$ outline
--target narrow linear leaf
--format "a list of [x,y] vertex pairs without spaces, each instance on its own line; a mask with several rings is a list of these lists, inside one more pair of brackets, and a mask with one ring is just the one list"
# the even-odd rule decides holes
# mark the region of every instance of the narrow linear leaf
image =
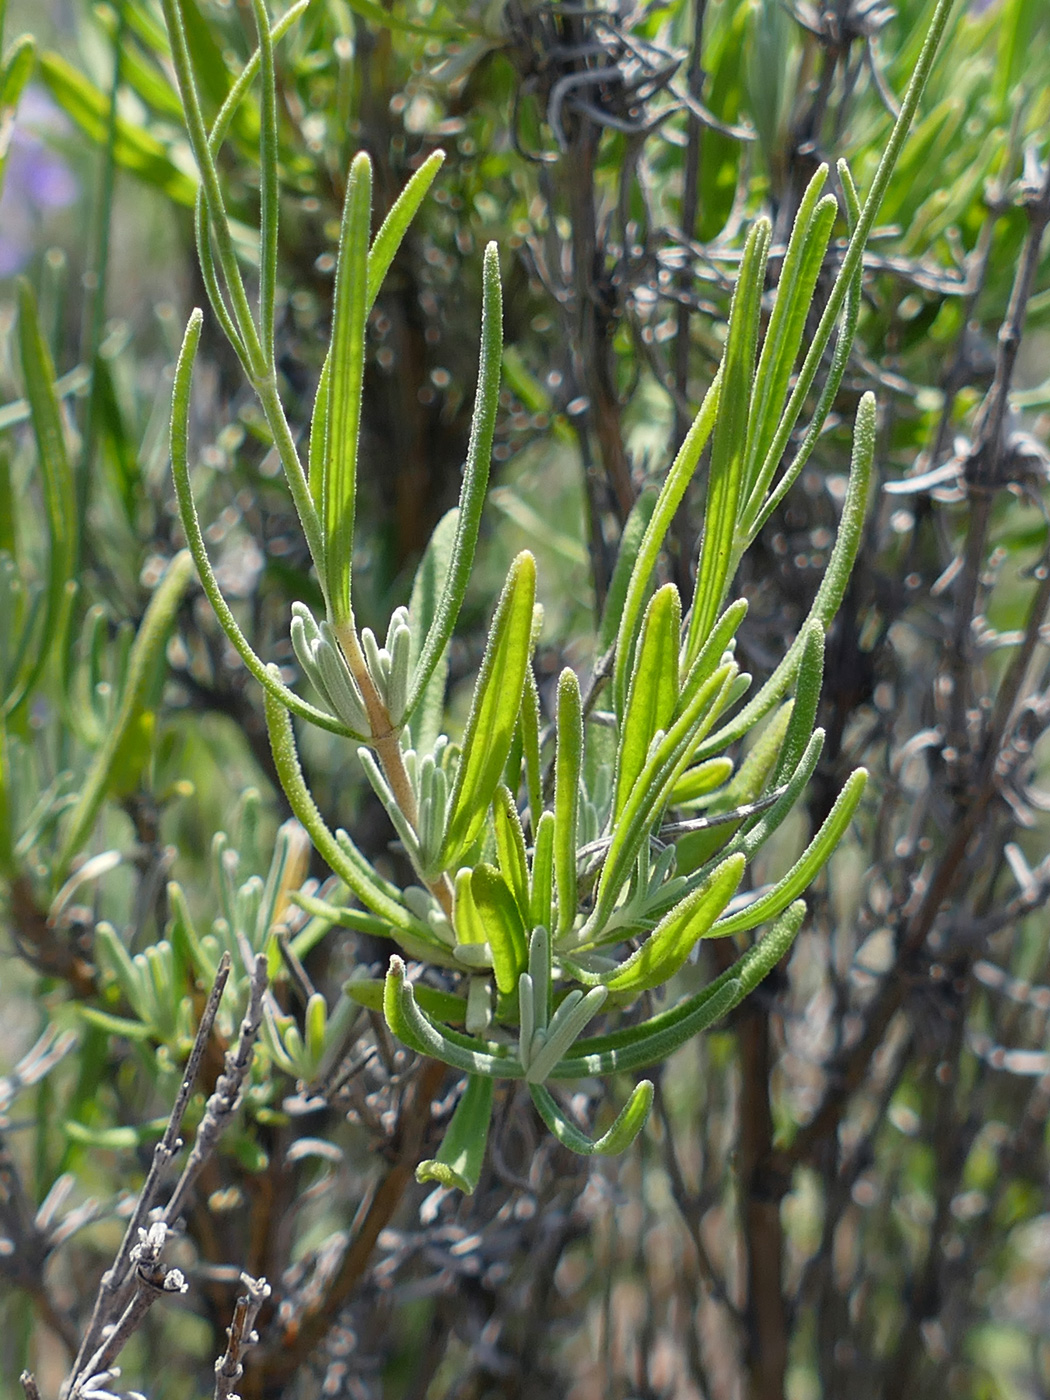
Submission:
[[826,631],[840,607],[860,545],[870,486],[875,447],[876,407],[874,396],[868,392],[861,398],[856,417],[851,467],[839,530],[822,582],[806,621],[773,674],[748,704],[729,722],[697,747],[693,759],[700,761],[720,752],[743,737],[786,693],[797,675],[808,624],[817,621]]
[[583,760],[584,734],[581,697],[577,677],[570,668],[565,668],[559,677],[556,725],[557,732],[555,770],[554,849],[554,869],[558,916],[555,932],[559,936],[572,928],[578,906],[577,838],[580,780]]
[[441,596],[417,663],[406,708],[406,719],[411,717],[452,634],[461,607],[472,567],[488,481],[498,402],[502,352],[502,294],[497,246],[492,242],[486,247],[483,265],[483,299],[479,374],[459,507],[455,544]]
[[690,803],[698,803],[708,798],[728,781],[734,770],[733,761],[727,757],[721,756],[707,761],[686,771],[675,787],[671,795],[671,806],[683,806]]
[[681,603],[677,588],[669,582],[654,595],[646,611],[639,641],[636,648],[634,666],[623,718],[617,764],[614,809],[614,821],[618,818],[645,764],[654,736],[669,728],[678,700],[679,641],[681,622]]
[[395,201],[376,235],[368,254],[366,290],[366,312],[373,306],[381,286],[410,225],[422,203],[445,159],[445,152],[435,149],[414,173]]
[[736,855],[726,860],[713,872],[699,889],[685,899],[662,920],[638,950],[613,974],[601,979],[611,994],[636,996],[669,980],[683,965],[697,942],[705,936],[736,892],[745,868],[744,856]]
[[814,732],[823,676],[825,647],[824,629],[817,620],[806,625],[794,699],[790,708],[790,719],[784,734],[784,740],[770,779],[770,786],[776,787],[796,768]]
[[324,579],[333,625],[337,628],[352,626],[351,583],[355,509],[357,460],[364,370],[368,248],[370,229],[372,172],[369,157],[361,152],[352,163],[344,202],[336,274],[325,424],[323,433],[324,449],[320,511],[324,535]]
[[[461,1025],[465,1023],[468,999],[421,984],[414,988],[419,1005],[434,1019]],[[357,1004],[370,1010],[383,1012],[385,981],[380,979],[355,978],[343,984],[343,990],[349,998]]]
[[689,705],[649,758],[612,832],[612,838],[600,879],[594,908],[581,935],[599,934],[611,914],[623,885],[633,867],[643,840],[647,840],[649,829],[665,805],[673,787],[689,759],[689,754],[697,735],[713,724],[738,674],[734,663],[725,663],[700,687]]
[[[192,208],[196,196],[197,182],[174,165],[163,145],[147,131],[119,114],[116,119],[113,158],[118,166],[158,189],[177,204]],[[38,69],[41,78],[56,102],[93,143],[104,146],[108,139],[109,97],[57,53],[48,51],[40,55]]]
[[720,937],[748,930],[779,916],[790,903],[806,889],[828,860],[847,829],[865,788],[868,774],[862,767],[851,774],[818,832],[797,862],[774,888],[735,914],[714,925],[710,932],[710,937]]
[[[803,439],[790,464],[783,472],[775,487],[764,500],[766,486],[754,493],[743,513],[738,539],[738,550],[745,548],[756,536],[783,500],[810,457],[836,400],[849,361],[860,312],[862,299],[863,263],[859,261],[852,281],[847,289],[830,366],[814,412]],[[846,161],[839,160],[838,166],[847,212],[847,221],[851,234],[860,218],[860,206]],[[776,461],[767,453],[768,468],[775,468]]]
[[530,923],[532,927],[540,926],[549,930],[552,926],[553,901],[555,817],[550,811],[543,813],[537,825],[532,861],[530,885]]
[[401,958],[394,954],[390,961],[384,987],[383,1013],[391,1032],[409,1048],[417,1053],[429,1055],[465,1073],[486,1075],[495,1078],[524,1079],[524,1069],[519,1060],[508,1054],[495,1054],[486,1044],[450,1031],[431,1020],[416,1001],[414,987],[407,979],[405,965]]
[[663,543],[712,431],[718,411],[722,373],[721,367],[707,392],[661,488],[635,559],[623,604],[616,644],[616,659],[613,681],[613,700],[616,713],[622,715],[633,659],[634,645],[647,594]]
[[774,304],[755,375],[754,398],[749,421],[744,482],[744,501],[763,497],[769,484],[758,477],[786,401],[790,379],[799,350],[817,282],[838,209],[834,195],[820,198],[829,169],[823,163],[812,177],[800,202],[782,265]]
[[225,633],[251,673],[267,692],[293,713],[330,732],[362,741],[367,737],[350,729],[334,717],[303,700],[281,682],[276,668],[270,668],[251,648],[223,595],[210,563],[193,496],[188,465],[189,410],[192,375],[203,322],[202,313],[196,307],[189,319],[176,367],[173,390],[170,442],[173,480],[184,533],[203,589]]
[[4,699],[4,713],[9,715],[31,694],[39,680],[57,638],[67,585],[73,574],[76,525],[76,502],[72,472],[67,451],[51,356],[40,330],[35,299],[27,281],[19,282],[19,344],[21,365],[41,474],[48,540],[48,572],[39,645],[34,656],[28,653],[21,674],[17,676],[13,693]]
[[510,790],[505,785],[499,784],[493,804],[493,814],[498,862],[500,871],[513,894],[524,921],[529,918],[529,881],[525,841],[519,813]]
[[700,992],[643,1023],[576,1043],[573,1056],[563,1059],[549,1077],[557,1079],[573,1079],[624,1072],[632,1072],[663,1061],[685,1042],[721,1019],[747,996],[786,954],[799,931],[806,912],[805,902],[798,900],[779,922],[717,979]]
[[744,477],[746,441],[764,277],[772,228],[766,219],[758,219],[748,235],[731,308],[717,420],[715,424],[701,547],[686,646],[686,666],[690,665],[706,639],[721,606],[727,586]]
[[657,491],[650,488],[642,491],[635,502],[621,533],[616,563],[610,581],[598,635],[596,650],[597,656],[604,656],[616,641],[631,579],[646,530],[652,518],[658,499]]
[[293,812],[323,859],[364,905],[390,924],[388,936],[398,942],[411,956],[447,967],[457,966],[449,948],[438,939],[397,900],[395,891],[368,864],[344,832],[342,841],[333,835],[323,820],[302,775],[290,715],[281,702],[267,690],[264,699],[266,718],[277,774]]
[[504,996],[512,995],[517,986],[519,977],[527,967],[528,949],[525,927],[519,907],[510,888],[498,870],[483,862],[473,870],[470,886],[476,909],[490,949],[497,988]]
[[[458,509],[454,508],[443,516],[433,531],[415,575],[409,607],[409,626],[411,639],[410,670],[415,672],[428,633],[437,613],[440,598],[445,586],[451,564],[459,517]],[[432,752],[440,731],[443,716],[448,666],[447,647],[438,657],[428,682],[421,694],[411,725],[414,746],[418,754],[422,755]]]
[[[712,817],[755,803],[770,784],[770,777],[779,758],[793,710],[789,702],[767,723],[747,753],[732,781],[706,811]],[[731,839],[743,823],[740,819],[685,835],[677,843],[679,873],[687,874],[701,866]]]
[[4,55],[0,73],[0,108],[13,108],[17,106],[26,85],[32,73],[36,59],[36,45],[33,36],[29,33],[18,36]]
[[540,752],[540,701],[534,673],[531,664],[526,671],[525,684],[519,714],[524,762],[526,787],[528,798],[531,830],[535,837],[543,814],[543,797]]
[[[854,227],[834,284],[768,452],[759,476],[769,479],[773,473],[768,464],[778,462],[786,449],[792,431],[811,388],[843,306],[862,264],[864,249],[917,110],[953,7],[953,0],[938,0],[891,134],[882,154],[873,181]],[[819,410],[809,426],[807,438],[818,433],[831,407],[830,400],[822,396]],[[848,355],[848,344],[842,350]]]
[[532,646],[532,626],[535,591],[535,559],[526,550],[513,563],[495,613],[474,692],[450,806],[450,813],[442,855],[443,868],[454,867],[480,834],[491,800],[501,777],[514,732]]

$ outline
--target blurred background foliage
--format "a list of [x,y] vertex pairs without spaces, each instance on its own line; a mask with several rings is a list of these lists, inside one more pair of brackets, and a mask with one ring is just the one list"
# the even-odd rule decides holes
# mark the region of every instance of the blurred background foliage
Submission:
[[[206,302],[193,249],[193,174],[158,9],[148,0],[8,2],[4,19],[4,188],[0,211],[0,671],[4,700],[0,862],[7,933],[0,999],[0,1135],[0,1386],[12,1396],[24,1365],[53,1394],[163,1122],[219,952],[286,944],[244,1107],[186,1217],[187,1299],[154,1309],[124,1359],[127,1382],[162,1400],[207,1393],[242,1269],[267,1276],[276,1290],[240,1392],[247,1396],[534,1397],[1035,1397],[1050,1393],[1047,815],[1046,486],[1050,325],[1050,9],[1027,0],[959,4],[869,246],[858,337],[833,415],[808,467],[746,558],[740,656],[759,680],[776,665],[811,603],[835,533],[856,401],[870,387],[879,395],[878,483],[856,576],[830,638],[822,717],[829,736],[807,814],[814,830],[855,762],[874,776],[853,833],[831,864],[790,964],[723,1027],[680,1052],[661,1075],[653,1126],[624,1160],[580,1163],[548,1140],[514,1091],[497,1104],[498,1147],[472,1200],[410,1185],[412,1160],[451,1112],[456,1076],[428,1080],[339,989],[354,969],[381,968],[390,946],[331,917],[343,895],[284,818],[258,695],[185,569],[166,451],[172,366],[189,307]],[[278,48],[283,236],[279,312],[283,401],[303,434],[325,346],[344,176],[358,148],[373,157],[378,217],[432,149],[449,155],[377,301],[369,324],[355,606],[372,627],[406,596],[428,532],[456,498],[468,431],[485,241],[498,240],[505,288],[504,386],[479,568],[451,659],[449,708],[462,722],[492,600],[517,549],[536,553],[545,615],[536,674],[546,715],[563,664],[586,674],[623,524],[650,481],[659,481],[715,371],[747,220],[768,211],[780,249],[816,164],[846,156],[862,192],[871,180],[933,7],[929,0],[686,0],[646,5],[490,0],[312,0]],[[295,675],[288,607],[318,596],[266,428],[221,337],[206,320],[194,405],[194,487],[221,582],[255,648]],[[381,865],[402,860],[349,747],[311,730],[302,754],[318,804]],[[181,0],[211,117],[253,51],[251,7],[240,0]],[[248,260],[258,209],[258,115],[249,99],[233,120],[221,167]],[[684,502],[664,568],[683,587],[690,580],[702,488]],[[773,857],[789,860],[808,839],[797,821],[778,834]],[[367,1249],[359,1228],[385,1190],[395,1197]],[[298,888],[330,900],[312,912],[287,900]]]

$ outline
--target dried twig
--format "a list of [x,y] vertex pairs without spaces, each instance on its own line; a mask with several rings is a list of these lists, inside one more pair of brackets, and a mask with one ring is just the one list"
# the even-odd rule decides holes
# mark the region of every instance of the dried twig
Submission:
[[243,1375],[243,1353],[258,1341],[258,1335],[254,1330],[255,1321],[261,1308],[272,1292],[265,1278],[255,1279],[243,1271],[239,1277],[246,1291],[238,1296],[232,1321],[227,1331],[228,1343],[225,1353],[215,1364],[216,1379],[214,1400],[232,1400],[234,1387]]

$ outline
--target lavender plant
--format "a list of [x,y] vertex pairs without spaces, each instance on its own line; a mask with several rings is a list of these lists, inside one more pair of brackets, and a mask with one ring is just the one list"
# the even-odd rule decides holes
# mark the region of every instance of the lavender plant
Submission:
[[[347,995],[383,1012],[390,1030],[410,1049],[459,1069],[469,1080],[436,1159],[420,1164],[418,1175],[472,1192],[482,1164],[496,1080],[523,1079],[549,1131],[577,1153],[618,1153],[638,1135],[652,1103],[652,1083],[641,1079],[609,1129],[590,1137],[564,1108],[551,1084],[645,1069],[735,1007],[786,953],[806,917],[805,892],[844,835],[864,791],[865,770],[852,773],[802,856],[767,888],[747,888],[747,867],[800,800],[818,762],[824,733],[814,726],[826,631],[843,597],[860,538],[875,444],[875,398],[866,393],[857,408],[852,465],[836,545],[810,614],[772,676],[752,699],[733,652],[746,601],[730,597],[739,560],[801,471],[825,422],[844,371],[859,310],[862,253],[935,54],[951,3],[940,1],[879,169],[862,206],[845,162],[837,164],[842,211],[820,167],[800,202],[763,336],[763,294],[772,227],[756,219],[744,249],[720,367],[659,493],[628,526],[597,642],[601,658],[585,694],[571,668],[560,675],[553,725],[544,726],[530,660],[541,625],[534,557],[525,551],[512,562],[492,620],[462,739],[456,742],[442,728],[448,650],[471,574],[489,472],[501,364],[501,290],[496,246],[486,249],[478,387],[459,505],[439,523],[418,571],[409,607],[394,611],[383,641],[356,620],[353,603],[354,512],[367,319],[384,276],[443,159],[437,152],[417,170],[374,238],[371,234],[371,162],[361,153],[351,163],[342,217],[329,348],[315,398],[306,461],[300,455],[279,393],[274,332],[279,249],[274,45],[306,6],[300,3],[272,27],[263,0],[253,0],[259,47],[208,130],[179,4],[165,0],[164,13],[200,184],[196,210],[197,248],[211,307],[256,393],[273,437],[324,597],[324,616],[293,604],[290,637],[313,701],[290,688],[243,636],[210,565],[190,483],[188,428],[192,372],[204,317],[193,311],[176,369],[170,441],[184,532],[205,590],[230,640],[262,686],[276,770],[295,815],[345,888],[346,898],[313,911],[397,943],[384,982],[350,981]],[[416,876],[413,884],[395,886],[366,860],[347,832],[329,830],[301,773],[293,716],[352,742]],[[215,160],[224,136],[256,73],[262,78],[258,305],[251,304]],[[660,552],[676,509],[709,445],[705,510],[692,598],[656,581]],[[640,1020],[629,1011],[644,995],[665,989],[702,939],[734,937],[767,930],[706,988]],[[851,237],[800,369],[795,369],[832,230],[843,211]],[[798,422],[829,350],[824,386],[802,434]],[[612,731],[612,762],[588,764],[587,746]],[[305,1039],[323,1057],[323,1023],[310,1024]],[[406,960],[440,971],[439,985],[422,981]],[[598,1035],[584,1034],[600,1014],[606,1022]]]

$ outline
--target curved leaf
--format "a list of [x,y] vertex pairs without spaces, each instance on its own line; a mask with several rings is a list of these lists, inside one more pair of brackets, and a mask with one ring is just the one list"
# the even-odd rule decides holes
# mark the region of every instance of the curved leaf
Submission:
[[550,1092],[541,1085],[531,1084],[530,1091],[538,1112],[549,1129],[561,1144],[579,1155],[618,1155],[631,1145],[644,1126],[650,1111],[654,1095],[654,1089],[651,1081],[643,1080],[636,1086],[626,1104],[606,1133],[593,1140],[567,1118]]

